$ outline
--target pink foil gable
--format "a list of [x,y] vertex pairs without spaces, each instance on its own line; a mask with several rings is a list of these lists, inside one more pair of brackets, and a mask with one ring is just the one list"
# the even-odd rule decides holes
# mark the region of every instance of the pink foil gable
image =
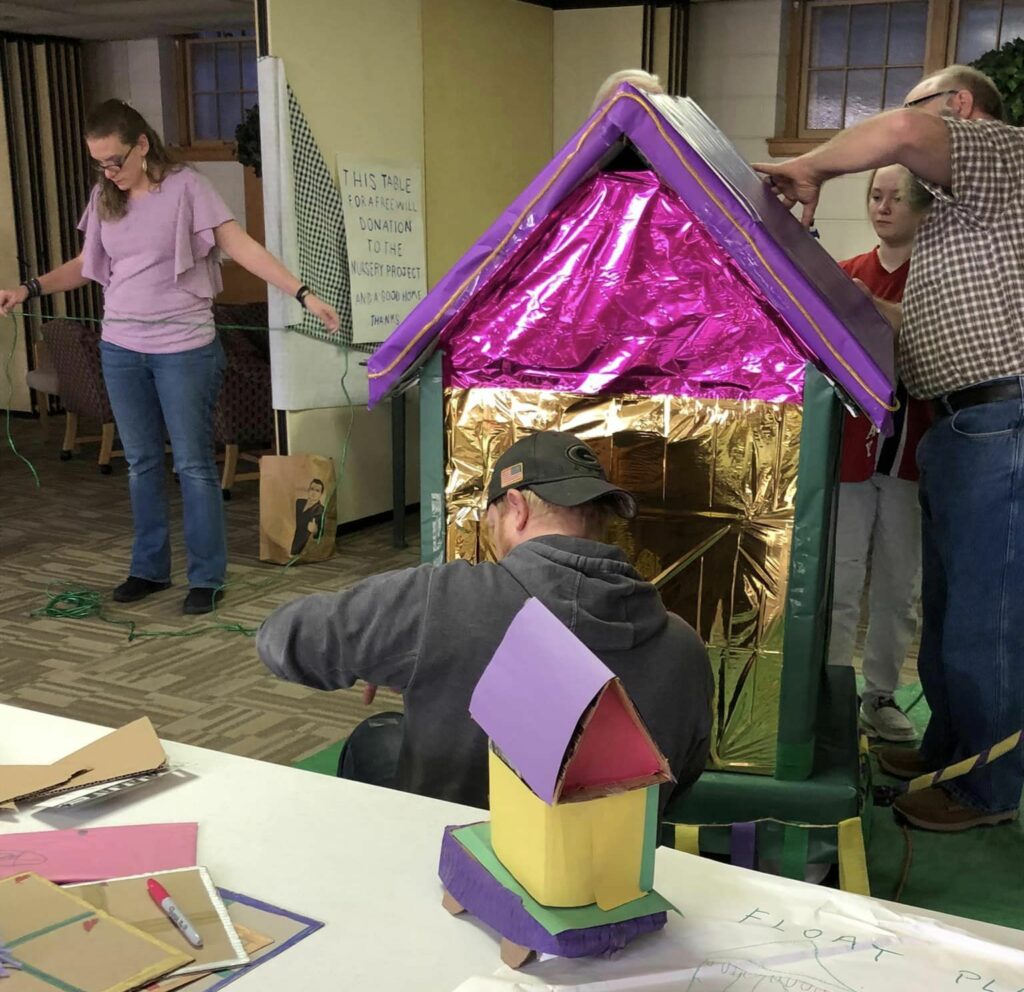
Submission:
[[545,389],[586,394],[618,393],[667,394],[801,403],[805,361],[809,360],[780,331],[781,320],[706,233],[682,200],[651,172],[599,173],[573,191],[490,281],[488,287],[453,318],[442,333],[446,386]]

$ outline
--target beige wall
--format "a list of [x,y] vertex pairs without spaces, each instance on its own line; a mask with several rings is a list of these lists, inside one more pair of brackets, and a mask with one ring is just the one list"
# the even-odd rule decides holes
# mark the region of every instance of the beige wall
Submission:
[[336,153],[368,154],[384,159],[421,161],[423,144],[422,79],[420,0],[278,0],[267,0],[271,54],[284,60],[287,79],[296,95],[312,132],[333,171]]
[[554,16],[553,77],[553,144],[556,151],[567,141],[589,114],[597,90],[603,80],[612,73],[623,69],[640,67],[642,59],[643,7],[630,7],[557,11]]
[[125,41],[87,42],[83,44],[83,70],[87,108],[111,97],[121,99],[131,104],[170,143],[178,142],[176,109],[174,105],[175,89],[173,40],[169,38],[149,38]]
[[[27,361],[23,319],[0,318],[0,364],[8,370],[6,375],[0,370],[0,409],[8,408],[25,413],[31,409],[30,394],[26,383]],[[4,120],[4,108],[3,93],[0,89],[0,287],[10,288],[17,285],[20,280],[16,249],[17,245],[12,194],[9,148]]]
[[513,0],[422,0],[423,32],[423,93],[428,279],[432,286],[551,159],[553,18],[551,10]]
[[[691,33],[689,47],[689,93],[716,122],[749,162],[768,158],[766,140],[775,135],[783,106],[785,75],[781,54],[783,43],[783,0],[730,0],[726,2],[694,4],[691,10]],[[854,176],[833,180],[824,188],[816,223],[823,244],[838,260],[867,250],[876,242],[864,214],[864,190],[866,177]]]

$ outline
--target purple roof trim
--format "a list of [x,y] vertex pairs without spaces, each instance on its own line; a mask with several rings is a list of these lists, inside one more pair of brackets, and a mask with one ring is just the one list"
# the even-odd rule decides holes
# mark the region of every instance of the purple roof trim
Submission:
[[892,333],[880,315],[825,251],[767,189],[694,102],[686,99],[648,98],[625,84],[592,117],[391,335],[369,361],[371,406],[381,400],[428,356],[445,324],[482,287],[504,259],[532,234],[543,217],[596,168],[607,151],[625,134],[638,147],[667,185],[674,189],[820,362],[821,368],[837,381],[880,429],[890,431],[894,370]]

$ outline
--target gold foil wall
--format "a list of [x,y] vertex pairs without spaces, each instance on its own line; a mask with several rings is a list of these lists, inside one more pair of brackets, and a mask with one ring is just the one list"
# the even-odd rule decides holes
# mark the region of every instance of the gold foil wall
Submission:
[[607,539],[622,546],[640,573],[660,587],[666,606],[690,622],[708,645],[716,686],[711,767],[770,775],[774,767],[782,657],[782,636],[801,429],[801,408],[793,404],[646,396],[587,397],[562,393],[519,390],[453,389],[445,393],[447,557],[480,560],[492,556],[484,524],[484,484],[496,459],[517,439],[535,430],[554,429],[575,432],[597,451],[609,476],[635,494],[641,508],[636,520],[614,522]]

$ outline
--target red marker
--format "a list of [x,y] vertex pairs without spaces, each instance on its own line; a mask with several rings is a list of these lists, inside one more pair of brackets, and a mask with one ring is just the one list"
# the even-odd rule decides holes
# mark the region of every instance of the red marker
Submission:
[[204,945],[202,939],[194,927],[175,904],[166,889],[155,879],[149,878],[147,882],[147,889],[150,897],[178,929],[189,943],[194,947],[200,948]]

